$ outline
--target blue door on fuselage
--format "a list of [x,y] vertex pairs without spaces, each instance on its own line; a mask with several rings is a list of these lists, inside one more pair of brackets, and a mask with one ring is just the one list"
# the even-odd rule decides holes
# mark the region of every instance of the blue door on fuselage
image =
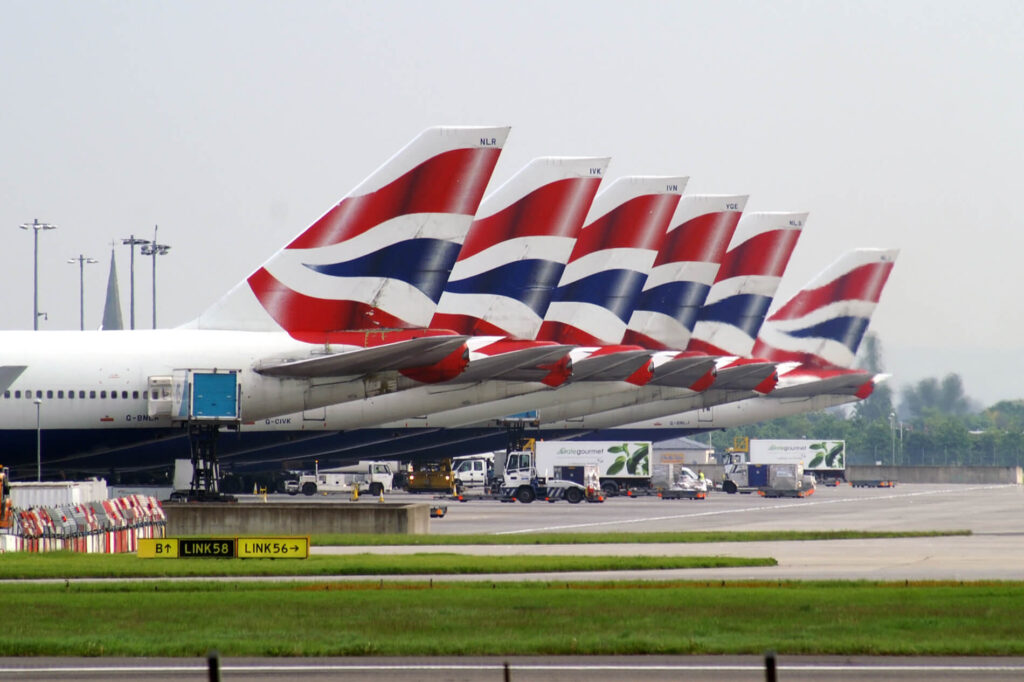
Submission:
[[193,373],[193,417],[199,419],[238,419],[237,392],[237,375],[233,373]]

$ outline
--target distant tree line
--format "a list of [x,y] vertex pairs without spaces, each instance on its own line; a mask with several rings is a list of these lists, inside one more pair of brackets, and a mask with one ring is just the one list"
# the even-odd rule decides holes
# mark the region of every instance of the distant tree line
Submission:
[[[966,395],[960,375],[951,373],[942,378],[927,378],[901,389],[899,405],[894,403],[892,387],[886,382],[879,385],[868,399],[856,403],[852,409],[836,408],[822,412],[781,418],[740,428],[712,433],[711,442],[719,453],[732,446],[735,436],[763,439],[841,439],[847,442],[847,464],[863,465],[875,463],[905,465],[1024,466],[1024,400],[1003,400],[983,410]],[[876,373],[882,372],[881,344],[874,334],[865,337],[859,367]]]

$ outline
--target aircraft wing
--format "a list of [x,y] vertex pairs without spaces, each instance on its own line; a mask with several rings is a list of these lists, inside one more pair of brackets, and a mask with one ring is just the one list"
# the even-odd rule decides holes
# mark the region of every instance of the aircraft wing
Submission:
[[556,362],[569,353],[575,347],[567,345],[546,345],[535,347],[529,347],[472,360],[466,370],[452,382],[465,383],[488,380],[540,381],[551,371],[550,367],[544,368],[540,366]]
[[825,378],[815,378],[808,381],[785,386],[781,385],[776,387],[769,397],[789,398],[804,397],[812,397],[820,395],[844,395],[857,396],[866,389],[865,385],[873,383],[874,375],[863,371],[852,371]]
[[5,365],[0,367],[0,391],[6,390],[27,368],[27,366],[21,365]]
[[304,359],[284,362],[273,360],[261,362],[254,368],[258,373],[268,376],[301,378],[339,376],[349,376],[386,371],[394,371],[432,365],[442,360],[465,343],[468,337],[459,335],[422,337],[374,347],[340,352]]

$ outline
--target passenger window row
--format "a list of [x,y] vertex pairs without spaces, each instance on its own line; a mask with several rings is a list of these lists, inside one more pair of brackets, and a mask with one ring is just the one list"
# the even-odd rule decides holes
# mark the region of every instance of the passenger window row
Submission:
[[[3,399],[19,399],[23,398],[30,399],[55,399],[76,399],[98,399],[129,399],[129,392],[124,390],[119,392],[115,390],[91,390],[87,391],[83,390],[67,390],[45,390],[24,390],[4,390]],[[151,393],[151,399],[157,399],[159,393],[154,390],[150,392],[141,391],[141,399],[147,399],[147,393]],[[131,399],[140,399],[140,391],[135,390],[131,392]]]

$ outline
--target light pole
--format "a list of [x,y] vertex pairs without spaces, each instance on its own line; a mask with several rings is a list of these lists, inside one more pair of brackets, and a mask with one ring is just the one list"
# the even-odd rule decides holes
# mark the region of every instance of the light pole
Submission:
[[158,226],[154,225],[154,238],[152,242],[141,246],[140,251],[141,255],[148,255],[152,257],[152,327],[156,330],[156,264],[158,255],[166,255],[171,248],[169,245],[159,244],[157,240],[157,234]]
[[36,429],[37,433],[37,482],[41,481],[41,421],[40,414],[42,401],[39,397],[33,401],[36,407],[37,417],[37,425]]
[[135,329],[134,286],[134,246],[149,244],[149,240],[135,238],[133,234],[129,236],[131,237],[122,239],[122,244],[130,246],[130,329]]
[[33,298],[34,302],[33,306],[33,329],[38,331],[38,320],[41,315],[45,315],[45,313],[40,313],[38,309],[38,235],[40,230],[51,230],[56,229],[56,225],[41,223],[35,218],[32,223],[26,223],[19,226],[22,230],[33,230],[34,236],[34,275]]
[[892,457],[891,461],[893,467],[895,467],[896,461],[896,443],[895,432],[896,414],[893,410],[889,415],[892,443]]
[[84,330],[84,264],[94,264],[99,262],[91,257],[86,257],[81,254],[78,257],[72,258],[67,261],[70,264],[78,263],[80,267],[80,330]]

